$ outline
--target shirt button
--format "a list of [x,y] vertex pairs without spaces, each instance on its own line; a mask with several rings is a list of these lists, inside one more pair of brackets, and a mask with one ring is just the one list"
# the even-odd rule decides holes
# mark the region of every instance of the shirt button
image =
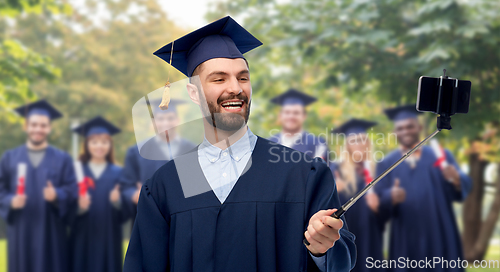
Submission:
[[236,156],[235,159],[238,160],[240,158]]
[[210,160],[213,162],[215,162],[215,158],[214,158]]
[[223,173],[223,177],[226,177],[228,175],[225,173]]
[[227,152],[225,152],[224,151],[223,156],[227,156]]

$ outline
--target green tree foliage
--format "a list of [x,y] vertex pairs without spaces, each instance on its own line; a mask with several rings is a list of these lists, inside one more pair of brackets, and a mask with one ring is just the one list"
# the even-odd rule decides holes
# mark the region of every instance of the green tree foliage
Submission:
[[60,72],[52,63],[49,57],[38,52],[36,48],[32,48],[21,42],[11,30],[16,25],[16,21],[21,15],[37,13],[44,11],[54,13],[60,13],[69,12],[68,6],[52,0],[27,1],[25,0],[0,1],[0,44],[0,122],[15,122],[16,118],[9,110],[15,105],[34,97],[34,95],[30,88],[33,83],[41,79],[54,80],[59,76]]
[[[500,10],[499,1],[470,1],[448,0],[410,1],[397,0],[385,1],[348,0],[344,1],[259,1],[241,0],[224,2],[210,17],[215,18],[226,13],[247,18],[244,24],[270,48],[260,55],[271,64],[289,67],[288,77],[279,76],[290,84],[307,81],[307,76],[314,77],[308,85],[313,89],[327,90],[333,86],[345,86],[349,97],[358,97],[369,89],[381,100],[396,103],[416,102],[417,79],[422,75],[440,76],[444,67],[450,76],[471,80],[473,84],[470,114],[454,116],[454,132],[451,137],[476,137],[488,122],[497,119],[500,113],[500,94],[497,90],[500,60],[497,45],[500,41],[500,20],[497,15]],[[377,87],[371,88],[375,82]]]
[[[122,163],[127,147],[135,142],[131,117],[131,109],[135,102],[148,93],[164,85],[167,80],[168,65],[153,55],[154,51],[168,42],[186,33],[178,28],[167,17],[155,0],[124,0],[122,1],[86,1],[84,6],[73,7],[73,13],[66,16],[54,16],[50,13],[43,13],[29,16],[19,20],[15,31],[21,40],[50,56],[54,63],[62,72],[60,80],[56,82],[44,82],[33,88],[38,95],[54,103],[66,116],[63,120],[55,122],[51,138],[56,145],[66,150],[70,150],[71,140],[70,124],[73,119],[84,121],[97,115],[102,115],[121,127],[124,132],[115,137],[115,152],[118,163]],[[181,79],[181,74],[172,70],[171,80]]]

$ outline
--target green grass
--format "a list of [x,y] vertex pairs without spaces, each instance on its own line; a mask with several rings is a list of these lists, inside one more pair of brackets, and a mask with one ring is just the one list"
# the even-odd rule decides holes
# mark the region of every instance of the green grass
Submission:
[[[124,240],[123,243],[123,258],[125,258],[125,256],[128,246],[129,241],[128,240]],[[1,272],[1,269],[0,271]]]
[[[7,272],[7,245],[6,240],[0,239],[0,272]],[[125,258],[125,254],[128,247],[128,240],[124,240],[123,243],[123,255]]]
[[0,272],[6,272],[7,270],[7,247],[6,240],[0,239]]

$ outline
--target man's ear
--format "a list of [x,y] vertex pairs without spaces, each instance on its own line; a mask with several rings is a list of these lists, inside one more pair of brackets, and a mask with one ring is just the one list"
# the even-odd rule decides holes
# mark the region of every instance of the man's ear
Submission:
[[25,118],[23,123],[23,127],[22,127],[24,132],[28,131],[27,130],[28,122],[28,118]]
[[200,99],[199,94],[200,96],[200,91],[199,91],[197,86],[196,85],[191,83],[187,83],[187,88],[188,94],[190,98],[195,104],[200,105]]

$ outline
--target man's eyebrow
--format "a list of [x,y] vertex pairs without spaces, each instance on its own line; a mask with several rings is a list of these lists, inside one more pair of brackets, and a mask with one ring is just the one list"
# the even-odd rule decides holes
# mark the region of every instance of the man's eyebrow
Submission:
[[[207,79],[208,78],[215,75],[223,76],[227,76],[229,74],[223,71],[214,71],[212,72],[211,73],[207,75]],[[247,69],[241,71],[237,74],[238,76],[244,74],[249,74],[249,70]]]
[[249,70],[247,69],[241,71],[237,74],[240,75],[245,74],[249,74]]
[[226,72],[222,71],[214,71],[207,75],[207,78],[212,76],[215,75],[219,75],[224,76],[228,75]]

